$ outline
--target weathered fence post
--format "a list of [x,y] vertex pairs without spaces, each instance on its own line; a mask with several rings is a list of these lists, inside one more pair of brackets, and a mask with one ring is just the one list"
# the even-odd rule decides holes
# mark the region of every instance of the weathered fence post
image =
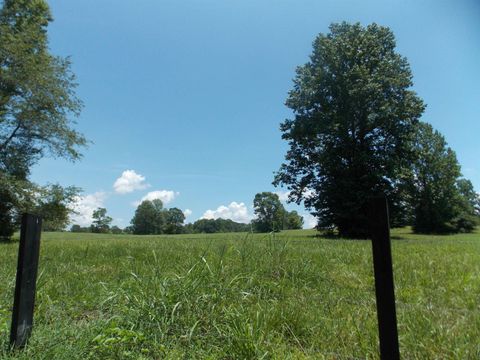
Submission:
[[380,349],[380,355],[382,360],[395,360],[400,359],[396,315],[393,275],[391,250],[389,226],[388,205],[386,197],[384,195],[371,198],[369,205],[369,225],[372,243],[375,283]]
[[24,214],[22,218],[18,260],[14,301],[10,338],[10,344],[17,349],[25,346],[32,329],[37,275],[39,256],[41,226],[42,222],[40,217],[29,214]]

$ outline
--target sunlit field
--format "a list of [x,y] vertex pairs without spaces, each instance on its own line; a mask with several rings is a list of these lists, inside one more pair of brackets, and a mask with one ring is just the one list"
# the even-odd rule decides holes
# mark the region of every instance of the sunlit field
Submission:
[[[18,243],[0,244],[0,359],[217,359],[327,359],[378,358],[378,345],[373,272],[370,242],[317,238],[315,231],[291,231],[278,234],[235,234],[148,236],[78,234],[70,233],[43,233],[34,330],[27,347],[24,351],[8,352],[8,340],[17,256]],[[392,241],[401,355],[406,359],[480,359],[480,233],[449,236],[416,236],[403,229],[392,231]]]

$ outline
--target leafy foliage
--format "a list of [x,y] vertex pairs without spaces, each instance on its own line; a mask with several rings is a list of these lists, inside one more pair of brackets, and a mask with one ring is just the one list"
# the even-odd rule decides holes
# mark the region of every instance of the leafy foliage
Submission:
[[286,219],[284,223],[284,229],[293,230],[298,229],[302,229],[304,223],[303,218],[303,217],[298,214],[297,211],[286,212]]
[[[55,212],[58,223],[54,224],[47,218],[46,227],[60,228],[67,212],[64,199],[54,205],[51,201],[61,193],[68,197],[72,189],[48,188],[43,189],[28,181],[30,167],[45,155],[65,158],[73,161],[80,158],[79,148],[85,146],[87,142],[83,135],[72,128],[75,122],[72,118],[77,117],[83,105],[75,94],[76,83],[69,59],[55,56],[49,53],[47,34],[47,28],[52,19],[48,5],[44,0],[3,0],[0,12],[0,198],[1,202],[0,213],[3,234],[8,237],[17,224],[18,213],[35,210],[28,197],[35,193],[47,193],[47,198],[36,211],[51,213]],[[48,194],[49,190],[55,191],[56,195]]]
[[285,104],[294,111],[294,119],[285,120],[281,125],[283,139],[287,140],[290,147],[286,155],[286,161],[277,173],[274,181],[275,185],[285,184],[291,191],[290,199],[298,203],[303,202],[318,218],[320,227],[337,228],[341,236],[354,237],[366,237],[368,233],[363,209],[366,199],[377,192],[384,192],[390,198],[392,220],[396,222],[403,203],[397,184],[401,182],[412,155],[409,143],[415,125],[424,110],[424,103],[410,88],[412,84],[412,75],[407,60],[396,52],[394,35],[388,28],[372,24],[364,28],[359,24],[344,23],[330,25],[330,33],[319,35],[314,42],[309,62],[298,68],[293,87]]
[[37,203],[33,212],[41,216],[43,220],[42,226],[42,230],[47,231],[60,231],[65,229],[69,222],[69,216],[73,213],[72,204],[79,193],[79,189],[75,187],[68,187],[64,188],[57,184],[53,184],[40,189]]
[[472,231],[476,224],[475,219],[476,194],[470,181],[460,178],[461,174],[459,165],[453,150],[447,146],[444,137],[429,124],[421,122],[417,125],[414,145],[417,159],[412,163],[414,186],[413,190],[414,208],[414,219],[413,228],[415,232],[424,233],[434,233],[465,232]]
[[69,115],[77,116],[83,106],[74,93],[76,85],[74,76],[70,69],[70,60],[51,55],[48,50],[47,27],[52,18],[47,2],[39,0],[5,0],[0,13],[0,169],[16,176],[25,178],[31,165],[43,155],[48,154],[75,160],[80,157],[77,147],[86,145],[85,137],[70,127],[74,124]]

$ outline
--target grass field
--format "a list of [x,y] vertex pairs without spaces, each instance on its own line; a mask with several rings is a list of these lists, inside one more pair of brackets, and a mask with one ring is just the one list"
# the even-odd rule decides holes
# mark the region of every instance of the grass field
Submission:
[[[8,340],[18,244],[0,244],[0,359],[327,359],[378,358],[376,316],[371,249],[369,241],[351,241],[316,238],[314,231],[290,231],[275,235],[228,234],[161,236],[143,236],[43,233],[37,295],[34,332],[26,349],[20,352],[8,352]],[[392,236],[401,353],[404,359],[480,359],[480,233],[450,236],[414,236],[403,230],[394,230]]]

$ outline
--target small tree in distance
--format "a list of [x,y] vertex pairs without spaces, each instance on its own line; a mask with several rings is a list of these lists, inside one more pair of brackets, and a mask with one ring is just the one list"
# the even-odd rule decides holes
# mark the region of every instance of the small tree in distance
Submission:
[[92,218],[94,219],[92,223],[91,228],[92,232],[97,233],[108,233],[110,228],[110,223],[112,222],[112,218],[111,217],[106,215],[107,211],[106,208],[97,208],[93,213]]

